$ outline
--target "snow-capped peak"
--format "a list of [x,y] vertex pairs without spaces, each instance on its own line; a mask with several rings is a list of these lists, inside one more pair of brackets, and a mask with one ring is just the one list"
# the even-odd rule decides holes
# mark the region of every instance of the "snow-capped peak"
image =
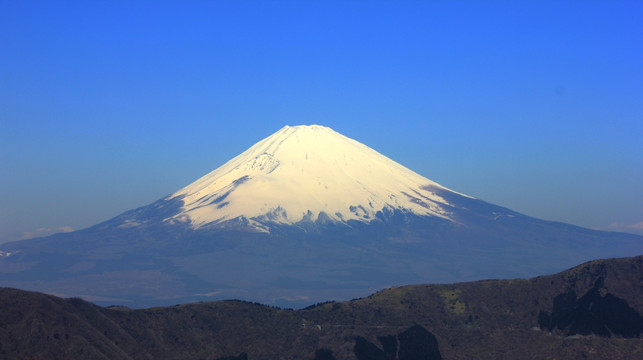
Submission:
[[327,127],[316,125],[304,126],[286,126],[213,171],[175,193],[170,198],[181,198],[184,204],[181,212],[172,219],[189,221],[194,228],[219,224],[226,221],[242,217],[257,229],[266,231],[265,223],[295,224],[305,218],[315,221],[321,214],[325,214],[328,220],[339,222],[354,220],[368,222],[375,218],[376,213],[385,209],[449,218],[448,212],[444,206],[448,202],[430,190],[434,188],[449,190],[393,161],[361,143],[346,137]]

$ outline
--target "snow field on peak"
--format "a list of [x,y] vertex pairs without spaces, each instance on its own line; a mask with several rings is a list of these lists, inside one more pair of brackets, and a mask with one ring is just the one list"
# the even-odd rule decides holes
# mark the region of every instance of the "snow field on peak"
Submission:
[[350,220],[369,221],[375,218],[376,213],[386,208],[423,215],[439,216],[448,219],[448,213],[443,206],[448,202],[427,189],[431,187],[449,190],[389,159],[368,147],[323,126],[305,126],[285,127],[203,177],[175,193],[170,197],[181,197],[184,202],[183,212],[173,218],[189,220],[195,229],[208,224],[212,225],[240,217],[285,224],[293,224],[308,216],[314,222],[322,211],[332,220],[340,222]]

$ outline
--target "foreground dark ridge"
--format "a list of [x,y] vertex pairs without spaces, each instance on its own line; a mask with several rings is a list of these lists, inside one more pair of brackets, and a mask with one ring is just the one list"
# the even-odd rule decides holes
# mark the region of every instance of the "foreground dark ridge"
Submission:
[[0,359],[318,359],[522,359],[545,358],[632,359],[643,353],[643,344],[641,340],[643,303],[643,256],[630,258],[601,260],[586,263],[558,274],[525,280],[493,280],[444,285],[418,285],[389,288],[365,298],[338,303],[330,302],[295,311],[240,301],[223,301],[134,310],[122,307],[100,307],[77,298],[63,299],[53,296],[7,288],[0,289]]

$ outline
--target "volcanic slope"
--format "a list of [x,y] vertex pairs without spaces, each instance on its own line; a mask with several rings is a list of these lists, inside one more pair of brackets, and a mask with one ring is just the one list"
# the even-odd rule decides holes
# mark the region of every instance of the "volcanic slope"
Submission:
[[203,300],[235,298],[285,306],[297,307],[321,301],[347,299],[365,295],[389,286],[417,283],[454,282],[490,278],[517,278],[552,273],[581,262],[603,257],[619,257],[643,253],[643,236],[595,231],[566,224],[535,219],[451,190],[412,171],[360,143],[323,126],[312,125],[283,128],[215,170],[182,189],[152,204],[126,212],[105,222],[83,230],[43,238],[0,245],[0,285],[70,296],[78,296],[103,304],[120,303],[135,307]]
[[293,225],[303,221],[323,221],[348,224],[351,220],[369,222],[377,218],[378,213],[399,211],[422,216],[432,216],[449,220],[448,203],[431,189],[449,190],[385,157],[365,145],[344,136],[326,127],[313,125],[307,126],[285,127],[269,137],[261,141],[227,163],[171,196],[183,201],[182,211],[166,220],[186,221],[195,229],[223,224],[227,221],[240,219],[256,230],[270,232],[271,223]]

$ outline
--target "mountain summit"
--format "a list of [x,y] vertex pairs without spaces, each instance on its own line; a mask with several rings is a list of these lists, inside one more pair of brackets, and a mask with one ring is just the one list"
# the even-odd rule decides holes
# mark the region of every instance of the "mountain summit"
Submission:
[[235,298],[285,306],[300,306],[322,301],[347,299],[366,295],[389,286],[419,283],[458,282],[489,278],[529,277],[557,272],[579,263],[603,257],[620,257],[643,253],[643,236],[595,231],[561,223],[541,220],[455,192],[412,171],[360,143],[323,126],[312,125],[283,128],[215,170],[182,189],[153,203],[124,213],[84,230],[0,245],[0,285],[67,296],[79,296],[105,305],[122,304],[135,307],[175,304],[179,302]]
[[292,225],[300,222],[321,220],[346,224],[350,220],[369,222],[377,218],[378,213],[399,211],[422,216],[435,216],[449,220],[448,202],[431,189],[449,190],[393,161],[361,143],[346,137],[327,127],[312,125],[308,126],[287,126],[258,143],[220,167],[170,196],[183,201],[182,211],[169,219],[189,222],[194,229],[220,225],[230,220],[241,220],[256,230],[268,232],[270,223]]

